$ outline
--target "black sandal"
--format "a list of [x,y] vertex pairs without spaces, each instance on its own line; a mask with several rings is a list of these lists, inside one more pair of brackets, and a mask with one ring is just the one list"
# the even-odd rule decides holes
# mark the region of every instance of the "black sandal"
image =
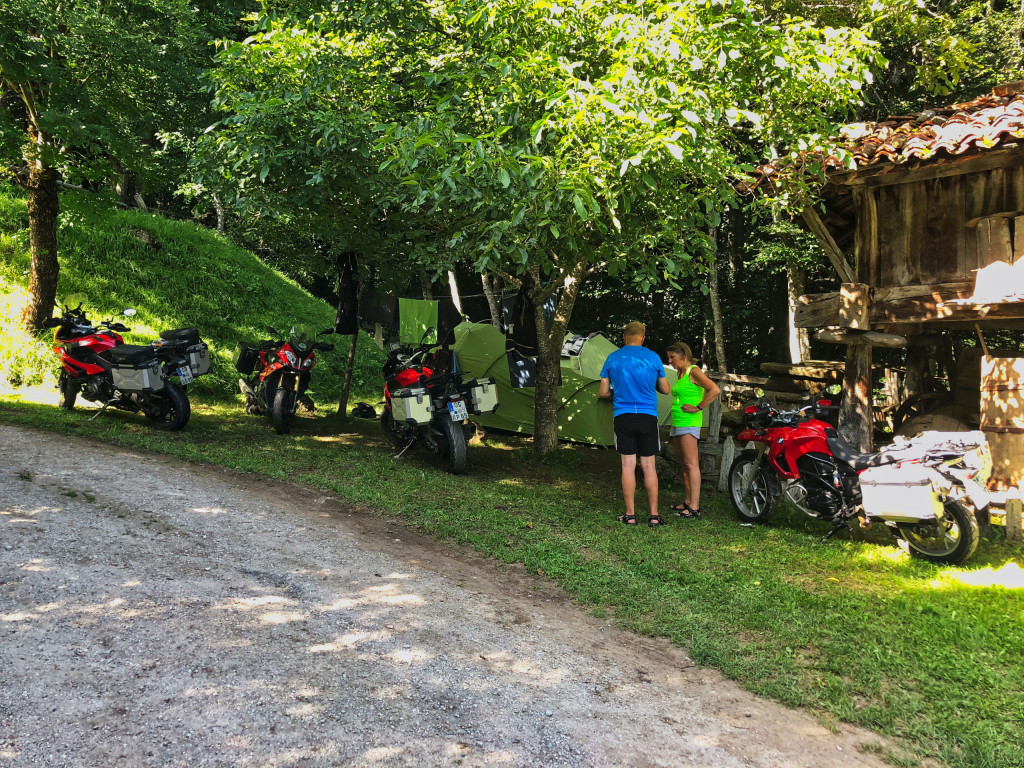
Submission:
[[670,509],[674,510],[675,516],[684,519],[698,518],[701,517],[701,508],[693,509],[685,502],[680,505],[670,507]]
[[636,514],[632,515],[620,515],[615,519],[619,522],[628,525],[637,525]]
[[665,524],[660,515],[654,515],[649,517],[648,524],[649,527],[659,527]]

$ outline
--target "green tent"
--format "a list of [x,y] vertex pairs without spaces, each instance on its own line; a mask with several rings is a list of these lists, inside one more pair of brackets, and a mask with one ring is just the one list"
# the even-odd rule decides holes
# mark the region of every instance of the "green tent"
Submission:
[[[609,446],[614,444],[611,403],[598,398],[600,374],[607,356],[618,348],[604,336],[597,335],[584,341],[577,355],[562,356],[560,398],[558,415],[559,437],[566,440]],[[495,413],[472,417],[483,426],[533,434],[535,391],[533,387],[513,388],[506,353],[506,337],[489,323],[464,323],[455,328],[456,341],[454,348],[464,379],[489,377],[495,380],[498,391],[499,407]],[[659,395],[659,420],[662,425],[669,425],[671,402],[669,396]],[[675,370],[667,369],[666,374],[671,385],[677,378]]]

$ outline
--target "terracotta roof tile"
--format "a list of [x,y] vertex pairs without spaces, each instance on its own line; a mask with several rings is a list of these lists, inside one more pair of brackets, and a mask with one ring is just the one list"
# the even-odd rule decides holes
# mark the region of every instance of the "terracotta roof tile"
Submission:
[[[910,115],[889,117],[886,121],[847,124],[840,129],[837,144],[850,152],[859,170],[883,163],[903,164],[913,160],[924,160],[943,155],[960,155],[972,150],[987,150],[1024,139],[1024,80],[998,85],[991,93],[966,102]],[[753,182],[742,186],[751,191],[767,178],[778,175],[785,161],[776,161],[757,169]],[[824,157],[820,154],[803,158],[828,169],[845,170],[846,166],[834,154]]]

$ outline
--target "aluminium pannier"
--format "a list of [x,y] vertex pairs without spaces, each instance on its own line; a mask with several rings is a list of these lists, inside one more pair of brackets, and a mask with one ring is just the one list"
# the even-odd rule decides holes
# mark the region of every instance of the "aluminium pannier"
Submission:
[[431,421],[432,407],[429,394],[425,388],[404,388],[391,392],[392,414],[396,422],[418,425],[427,424]]

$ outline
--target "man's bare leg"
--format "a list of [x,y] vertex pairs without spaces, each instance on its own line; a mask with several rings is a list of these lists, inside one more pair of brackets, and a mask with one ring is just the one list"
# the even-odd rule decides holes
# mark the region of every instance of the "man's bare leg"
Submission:
[[648,498],[650,513],[652,517],[658,516],[658,495],[659,491],[655,460],[656,456],[651,456],[640,457],[640,462],[644,475],[644,483]]
[[636,471],[637,457],[634,453],[633,455],[621,455],[621,481],[624,501],[626,508],[626,515],[631,516],[635,515],[635,510],[634,501],[636,485]]

